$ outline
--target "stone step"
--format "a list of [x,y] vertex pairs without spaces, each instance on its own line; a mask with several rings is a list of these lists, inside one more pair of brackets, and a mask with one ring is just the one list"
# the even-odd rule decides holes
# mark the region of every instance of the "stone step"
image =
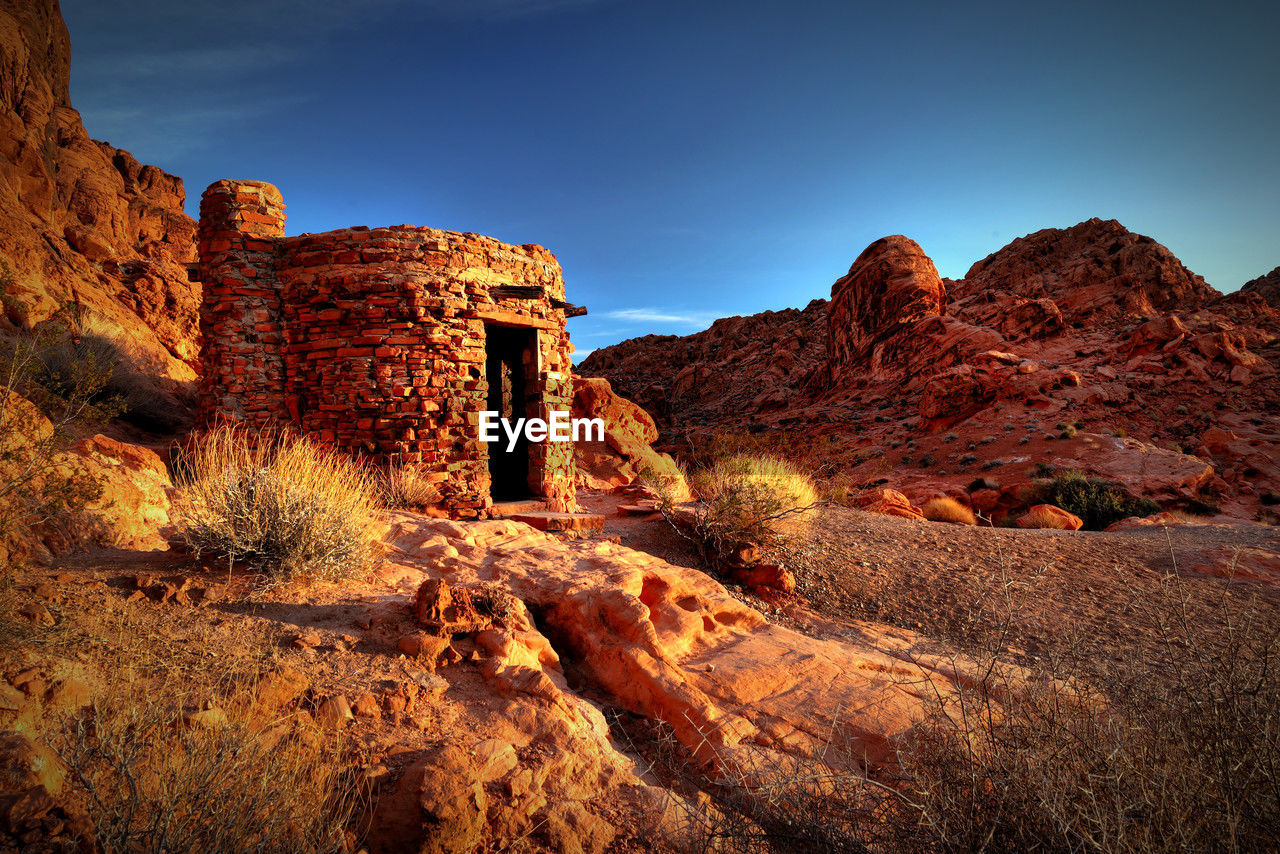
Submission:
[[546,511],[512,514],[509,518],[514,521],[522,522],[543,531],[584,534],[597,533],[603,530],[606,517],[603,515],[587,513],[568,513]]
[[546,512],[547,508],[546,502],[541,499],[528,499],[524,500],[518,500],[494,502],[491,509],[491,517],[496,518],[511,518],[514,514]]
[[659,508],[656,502],[653,503],[644,502],[635,504],[627,504],[619,505],[617,509],[618,514],[622,516],[647,516],[652,515],[658,512]]

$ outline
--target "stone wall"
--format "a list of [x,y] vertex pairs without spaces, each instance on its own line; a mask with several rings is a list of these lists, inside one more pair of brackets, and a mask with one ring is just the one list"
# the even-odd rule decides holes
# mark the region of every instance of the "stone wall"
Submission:
[[[319,441],[380,463],[415,464],[439,484],[442,506],[458,517],[482,516],[490,504],[487,446],[478,439],[478,414],[486,408],[486,325],[533,329],[537,350],[526,354],[527,414],[547,418],[552,410],[569,411],[572,393],[570,353],[561,269],[553,255],[538,245],[511,246],[485,236],[409,226],[372,229],[362,227],[283,238],[283,205],[277,189],[261,182],[219,181],[206,190],[201,207],[200,274],[204,285],[201,410],[204,423],[228,420],[257,426],[290,425]],[[530,489],[556,509],[574,508],[572,445],[547,442],[530,446]]]

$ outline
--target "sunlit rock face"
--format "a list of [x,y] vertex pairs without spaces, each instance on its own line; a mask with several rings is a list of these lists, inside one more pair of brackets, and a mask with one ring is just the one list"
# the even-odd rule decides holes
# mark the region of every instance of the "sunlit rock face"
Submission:
[[894,235],[875,241],[855,260],[848,273],[833,285],[827,320],[827,344],[828,360],[833,369],[865,362],[876,343],[892,336],[908,325],[927,316],[946,314],[946,290],[933,262],[916,242],[902,235]]
[[195,222],[183,212],[185,196],[182,180],[154,166],[142,165],[127,152],[89,137],[68,95],[70,42],[55,0],[0,0],[0,263],[0,291],[4,297],[2,324],[10,328],[29,329],[59,312],[75,316],[82,331],[108,338],[138,373],[163,392],[184,392],[195,378],[199,287],[188,279],[187,264],[194,260]]

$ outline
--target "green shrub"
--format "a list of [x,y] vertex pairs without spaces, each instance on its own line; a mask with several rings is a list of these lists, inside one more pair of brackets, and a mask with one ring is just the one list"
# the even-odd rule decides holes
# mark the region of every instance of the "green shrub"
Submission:
[[175,520],[186,542],[196,553],[209,552],[235,560],[249,560],[270,574],[336,579],[350,575],[368,563],[377,540],[375,516],[378,505],[373,477],[346,458],[319,449],[299,436],[253,436],[239,428],[220,428],[200,438],[187,450],[181,461],[183,496],[175,509]]
[[1098,478],[1087,477],[1078,471],[1069,471],[1055,477],[1042,487],[1042,500],[1074,514],[1083,520],[1085,529],[1092,530],[1102,530],[1114,522],[1132,516],[1147,516],[1161,511],[1160,506],[1150,499],[1132,496],[1119,485],[1114,482]]

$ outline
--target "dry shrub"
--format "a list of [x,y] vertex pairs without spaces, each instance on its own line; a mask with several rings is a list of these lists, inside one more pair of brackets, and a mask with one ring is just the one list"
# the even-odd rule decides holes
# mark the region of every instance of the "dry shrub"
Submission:
[[796,465],[779,457],[762,454],[737,454],[716,461],[711,467],[695,476],[693,486],[699,498],[708,503],[730,507],[745,527],[775,529],[787,522],[802,522],[808,519],[811,511],[818,502],[817,490],[809,477]]
[[107,852],[201,852],[224,851],[337,852],[349,851],[347,831],[358,805],[354,785],[343,771],[342,752],[316,729],[290,729],[285,724],[264,730],[243,716],[230,715],[223,725],[212,727],[182,725],[182,704],[132,696],[94,705],[89,713],[71,722],[55,747],[69,770],[68,780],[93,821],[98,849]]
[[[1271,851],[1280,833],[1280,661],[1277,630],[1255,608],[1242,619],[1227,619],[1212,637],[1192,627],[1174,590],[1169,600],[1160,655],[1131,656],[1113,668],[1110,677],[1087,688],[1066,665],[1054,665],[1032,684],[1014,683],[991,669],[986,680],[963,689],[960,704],[938,704],[937,713],[899,752],[911,797],[938,849],[1000,851]],[[998,708],[991,696],[1016,698]]]
[[287,578],[298,576],[327,579],[343,578],[369,564],[378,537],[376,488],[370,476],[347,458],[319,449],[303,438],[285,435],[253,436],[243,429],[223,426],[197,439],[181,458],[183,496],[174,513],[181,535],[196,553],[210,552],[235,560],[253,561],[267,572]]
[[807,523],[813,511],[821,502],[810,478],[796,466],[780,458],[758,454],[736,454],[717,461],[708,468],[695,474],[690,484],[699,501],[692,509],[676,512],[670,494],[663,495],[664,512],[701,550],[704,558],[712,561],[726,558],[747,546],[759,545],[773,540],[781,533],[798,529]]
[[972,510],[954,498],[946,497],[936,497],[929,500],[921,507],[921,511],[926,519],[932,521],[966,525],[977,525],[977,520]]
[[392,465],[379,472],[377,483],[382,500],[387,507],[410,509],[421,509],[434,506],[440,503],[442,497],[438,483],[429,479],[427,473],[416,465]]
[[23,550],[21,534],[45,523],[60,519],[74,528],[84,507],[101,496],[102,486],[94,477],[65,464],[63,456],[81,429],[96,422],[102,416],[94,402],[102,388],[103,378],[88,366],[74,378],[54,388],[47,386],[39,366],[39,356],[53,332],[41,332],[31,339],[0,341],[0,553]]
[[954,694],[931,693],[933,682],[912,680],[904,686],[923,692],[931,713],[896,747],[897,769],[882,768],[869,779],[844,768],[861,759],[835,729],[820,758],[784,756],[753,764],[751,774],[734,770],[732,756],[715,751],[719,776],[711,776],[660,726],[636,747],[673,792],[690,850],[744,852],[807,851],[977,852],[1271,852],[1280,832],[1280,628],[1261,602],[1228,611],[1224,592],[1221,619],[1211,625],[1191,619],[1188,583],[1170,576],[1162,590],[1142,596],[1156,616],[1161,641],[1156,650],[1132,650],[1099,674],[1068,655],[1047,655],[1033,672],[1005,668],[1000,657],[1010,625],[947,663],[970,677],[957,682]]

